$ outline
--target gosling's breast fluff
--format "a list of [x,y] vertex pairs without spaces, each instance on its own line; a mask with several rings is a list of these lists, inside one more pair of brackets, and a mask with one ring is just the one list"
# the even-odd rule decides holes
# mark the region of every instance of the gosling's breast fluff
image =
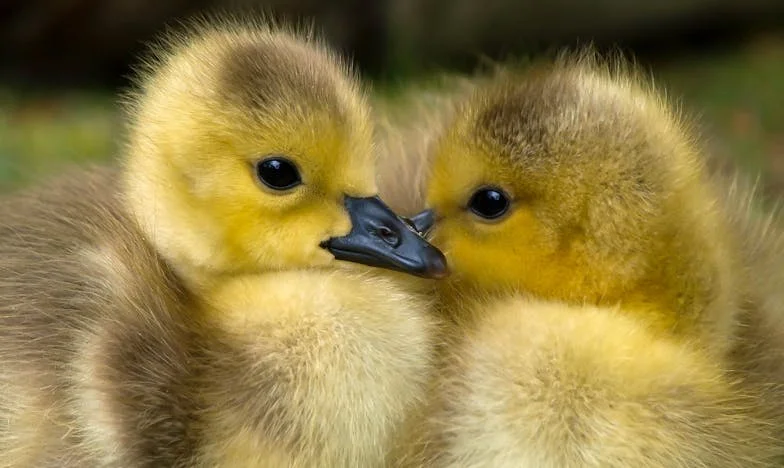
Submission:
[[634,73],[586,54],[517,70],[503,70],[459,102],[434,139],[428,158],[426,212],[436,220],[431,239],[447,256],[452,274],[437,285],[440,311],[452,326],[434,395],[400,464],[405,466],[498,467],[580,467],[584,466],[717,467],[778,466],[784,451],[782,313],[784,276],[780,228],[771,219],[750,217],[748,199],[709,174],[702,150],[689,126],[649,84]]
[[447,273],[444,257],[376,196],[372,132],[366,100],[349,66],[319,41],[287,29],[227,20],[201,22],[160,42],[141,71],[137,90],[128,97],[129,130],[120,169],[98,168],[74,172],[0,200],[0,467],[383,466],[411,411],[423,398],[430,369],[434,318],[427,313],[430,302],[412,276],[441,277]]

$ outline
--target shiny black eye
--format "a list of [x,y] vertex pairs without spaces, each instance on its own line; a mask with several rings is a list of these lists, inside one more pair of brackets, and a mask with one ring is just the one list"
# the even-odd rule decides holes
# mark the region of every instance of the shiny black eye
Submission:
[[472,196],[468,205],[472,212],[481,217],[487,219],[495,219],[504,215],[509,210],[510,202],[508,195],[502,190],[498,188],[487,187],[477,190]]
[[257,162],[255,168],[257,178],[265,185],[275,190],[287,190],[293,188],[301,183],[301,178],[298,170],[294,164],[286,158],[278,156],[274,156]]

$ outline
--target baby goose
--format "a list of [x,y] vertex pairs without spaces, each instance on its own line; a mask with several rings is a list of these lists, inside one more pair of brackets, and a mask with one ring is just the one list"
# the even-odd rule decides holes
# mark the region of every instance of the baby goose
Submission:
[[347,66],[322,44],[282,29],[236,23],[197,26],[188,34],[170,37],[149,64],[131,101],[130,133],[122,170],[98,169],[73,174],[0,202],[0,363],[0,467],[77,466],[380,466],[411,406],[421,400],[430,365],[432,320],[425,315],[428,303],[400,273],[357,266],[365,264],[426,277],[441,277],[447,272],[443,256],[375,197],[372,133],[366,102]]
[[[454,320],[456,331],[441,378],[439,395],[426,418],[413,463],[433,466],[768,466],[784,452],[782,405],[782,285],[780,242],[768,233],[744,238],[749,218],[736,223],[703,166],[699,150],[685,125],[655,92],[632,75],[582,59],[535,67],[523,74],[508,71],[477,90],[459,109],[434,148],[427,200],[438,218],[432,240],[447,255],[453,275],[440,286],[444,312]],[[746,253],[748,240],[755,250],[764,245],[767,265]],[[767,286],[752,275],[765,273]]]

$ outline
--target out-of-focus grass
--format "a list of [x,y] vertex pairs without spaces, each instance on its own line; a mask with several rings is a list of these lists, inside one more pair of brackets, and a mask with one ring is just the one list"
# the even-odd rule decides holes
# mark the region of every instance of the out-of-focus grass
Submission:
[[107,159],[115,155],[121,127],[114,97],[108,94],[74,93],[55,95],[20,93],[7,89],[0,89],[0,189],[13,188],[36,179],[65,169],[69,165]]
[[[668,90],[668,94],[681,102],[687,113],[697,116],[712,150],[737,160],[742,167],[753,173],[761,174],[764,181],[784,192],[784,36],[750,43],[733,51],[713,53],[680,58],[653,70],[661,86]],[[116,154],[121,128],[115,97],[108,94],[81,93],[60,95],[24,94],[0,87],[0,188],[15,187],[45,175],[61,171],[66,164],[106,159]],[[381,91],[394,96],[395,89],[387,87]]]
[[711,149],[721,156],[733,158],[739,166],[756,175],[779,191],[784,191],[784,37],[759,39],[734,52],[694,57],[674,63],[658,72],[661,82],[673,97],[680,98],[687,113],[696,116],[703,127],[705,137]]

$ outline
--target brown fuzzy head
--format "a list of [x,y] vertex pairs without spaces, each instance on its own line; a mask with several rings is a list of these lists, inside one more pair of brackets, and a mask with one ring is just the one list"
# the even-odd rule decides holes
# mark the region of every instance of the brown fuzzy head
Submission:
[[[322,240],[347,234],[352,224],[344,206],[344,196],[367,197],[376,194],[371,123],[365,98],[348,66],[319,42],[306,35],[260,25],[223,23],[195,27],[191,33],[171,36],[154,53],[140,79],[140,90],[130,98],[131,124],[125,167],[127,201],[151,241],[179,269],[221,274],[328,265],[335,259],[319,245]],[[281,157],[299,175],[299,183],[286,189],[284,181],[297,182],[291,172],[283,174],[282,189],[264,184],[259,175],[261,161]]]
[[631,76],[586,59],[560,61],[553,65],[535,67],[521,74],[504,73],[468,99],[436,146],[427,201],[440,217],[434,241],[447,254],[456,280],[485,292],[512,289],[546,297],[581,302],[630,301],[655,302],[672,292],[665,300],[687,301],[707,291],[693,291],[712,281],[713,272],[689,271],[712,254],[713,218],[711,197],[706,193],[700,161],[683,124],[653,91]]

